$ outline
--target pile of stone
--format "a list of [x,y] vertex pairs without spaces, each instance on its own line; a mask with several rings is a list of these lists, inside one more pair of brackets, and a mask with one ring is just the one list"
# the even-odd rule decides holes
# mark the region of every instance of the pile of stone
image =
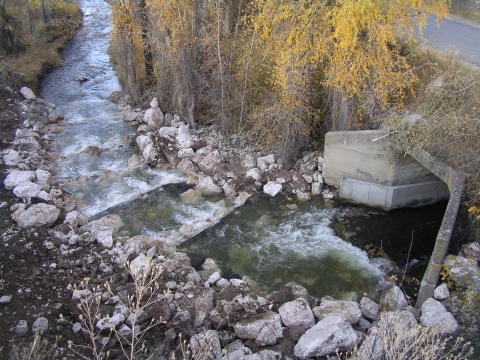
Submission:
[[24,118],[23,127],[17,130],[11,147],[5,150],[2,157],[5,165],[9,166],[9,173],[4,181],[5,188],[13,191],[14,195],[23,201],[15,204],[10,209],[13,218],[22,228],[34,226],[50,226],[54,224],[63,212],[63,216],[74,209],[78,203],[77,199],[61,190],[58,186],[52,184],[52,171],[54,167],[53,163],[59,157],[49,151],[53,142],[52,131],[57,131],[59,127],[57,123],[63,119],[63,115],[56,113],[54,104],[45,104],[43,100],[36,97],[29,88],[21,88],[20,93],[24,96],[25,100],[19,103]]
[[[287,285],[280,290],[264,297],[257,295],[248,278],[227,280],[222,276],[222,272],[212,259],[207,259],[199,272],[191,266],[190,259],[183,253],[177,252],[167,244],[157,241],[153,247],[151,241],[144,237],[131,240],[130,269],[134,275],[146,271],[149,267],[158,266],[160,287],[150,306],[139,309],[133,314],[128,299],[134,290],[104,291],[94,295],[89,291],[73,293],[74,300],[81,301],[82,297],[97,296],[104,303],[107,310],[97,322],[97,328],[104,331],[104,342],[113,341],[107,337],[113,327],[126,338],[143,330],[154,318],[165,326],[164,339],[149,344],[147,351],[170,358],[180,349],[181,336],[189,342],[191,352],[199,354],[209,353],[212,359],[279,359],[286,348],[293,352],[294,356],[301,359],[324,356],[359,346],[359,353],[365,355],[365,359],[382,359],[386,346],[383,341],[391,341],[392,331],[403,337],[405,341],[419,333],[414,331],[418,326],[431,327],[442,334],[453,334],[460,328],[453,316],[437,300],[429,299],[422,307],[421,317],[417,310],[411,307],[401,290],[393,284],[388,285],[382,293],[379,304],[364,296],[359,302],[334,299],[328,296],[319,300],[309,295],[306,289],[298,285]],[[77,323],[72,327],[75,332],[82,330],[81,323]],[[111,283],[111,288],[115,290],[116,284]]]
[[[142,117],[137,111],[135,118],[138,125],[135,143],[141,155],[132,155],[128,162],[129,169],[147,165],[163,168],[173,168],[187,174],[188,182],[195,185],[196,189],[203,192],[222,193],[229,197],[235,197],[241,192],[261,192],[272,197],[282,194],[293,196],[302,201],[309,200],[312,196],[321,194],[329,200],[333,197],[332,192],[325,188],[322,176],[323,159],[318,152],[307,154],[291,169],[287,169],[282,159],[277,159],[276,154],[259,155],[262,151],[247,144],[245,136],[241,135],[225,136],[219,133],[217,125],[192,131],[177,115],[163,114],[158,105],[158,100],[154,98]],[[124,118],[132,119],[130,107],[123,106]]]

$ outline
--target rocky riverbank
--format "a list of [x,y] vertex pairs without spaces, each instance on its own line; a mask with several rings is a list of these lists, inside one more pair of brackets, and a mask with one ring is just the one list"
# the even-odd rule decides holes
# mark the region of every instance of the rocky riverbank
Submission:
[[[441,334],[456,334],[462,326],[440,301],[431,299],[422,306],[421,313],[411,307],[400,289],[392,283],[386,287],[378,304],[365,296],[359,301],[312,298],[302,286],[292,284],[264,297],[258,295],[249,279],[226,279],[213,260],[207,260],[200,271],[194,270],[187,255],[176,251],[176,244],[204,230],[245,202],[255,192],[303,201],[318,195],[332,199],[333,193],[323,185],[321,174],[323,162],[319,153],[306,154],[292,169],[287,169],[283,161],[252,146],[245,136],[224,137],[216,126],[191,130],[175,115],[162,113],[155,98],[147,111],[132,108],[123,94],[114,95],[127,121],[137,130],[122,140],[123,146],[136,146],[140,153],[128,159],[128,167],[153,166],[161,169],[174,168],[186,173],[188,181],[195,188],[185,193],[185,197],[211,192],[222,192],[231,199],[208,225],[181,227],[156,238],[143,235],[127,237],[118,234],[122,219],[113,214],[91,221],[81,213],[82,203],[62,188],[62,182],[55,177],[54,162],[61,156],[51,151],[52,132],[61,131],[62,115],[56,114],[54,104],[45,104],[26,88],[22,92],[25,101],[12,101],[24,123],[17,131],[10,147],[3,152],[5,174],[4,186],[16,196],[6,195],[1,205],[10,218],[4,218],[0,303],[3,352],[7,353],[11,346],[31,337],[34,330],[53,340],[58,334],[62,336],[58,343],[61,357],[76,357],[66,344],[70,339],[77,351],[85,352],[74,345],[89,345],[89,334],[96,334],[97,353],[109,351],[111,358],[125,358],[121,346],[145,331],[138,343],[139,357],[162,359],[183,358],[188,352],[196,358],[261,359],[318,357],[359,346],[358,357],[363,359],[382,358],[385,350],[399,342],[412,342],[422,334],[425,326],[433,327]],[[445,268],[452,280],[461,285],[467,270],[473,280],[463,284],[473,291],[471,298],[476,301],[473,283],[477,284],[479,254],[474,245],[468,245],[472,248]],[[456,303],[443,284],[434,296],[455,311]],[[87,311],[95,311],[99,318],[89,323],[85,311],[76,304],[90,304]],[[478,318],[470,311],[471,327],[478,323]],[[102,176],[96,179],[80,179],[80,181],[103,181]],[[95,156],[96,149],[89,149],[87,156]]]

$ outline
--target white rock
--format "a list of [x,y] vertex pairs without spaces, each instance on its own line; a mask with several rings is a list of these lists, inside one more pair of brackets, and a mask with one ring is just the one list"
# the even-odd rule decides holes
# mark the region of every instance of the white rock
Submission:
[[204,172],[208,173],[213,171],[223,162],[223,158],[222,157],[217,149],[216,149],[211,152],[199,163],[198,162],[198,167]]
[[450,293],[448,287],[446,283],[441,283],[434,291],[434,298],[437,300],[442,300],[447,299],[450,295]]
[[223,190],[226,196],[231,197],[235,197],[237,196],[237,192],[235,190],[233,186],[231,186],[227,181],[222,187]]
[[322,193],[323,187],[323,182],[314,182],[312,183],[311,194],[314,195],[320,195]]
[[177,156],[182,159],[187,159],[192,158],[195,154],[194,150],[191,148],[183,148],[179,150]]
[[294,348],[294,356],[304,360],[313,357],[320,357],[334,353],[337,349],[341,351],[349,349],[355,346],[359,342],[360,337],[350,324],[343,320],[342,316],[335,315],[324,318],[313,327],[304,333]]
[[178,129],[174,127],[163,127],[158,130],[158,136],[174,141],[178,133]]
[[362,315],[366,318],[373,321],[377,320],[380,308],[379,305],[370,299],[366,297],[363,297],[360,302],[360,307]]
[[8,149],[3,156],[3,160],[5,165],[11,166],[15,166],[22,161],[22,157],[20,156],[18,152],[12,149]]
[[26,320],[19,320],[18,324],[15,326],[14,331],[17,335],[22,336],[28,333],[28,324]]
[[213,330],[207,330],[191,337],[190,342],[190,350],[192,353],[192,357],[196,359],[215,359],[219,358],[222,352],[221,347],[220,340],[217,331]]
[[432,298],[425,300],[422,306],[422,314],[420,318],[420,321],[423,326],[432,327],[436,329],[442,334],[450,334],[454,333],[459,330],[459,325],[453,315],[447,311],[445,307],[439,302]]
[[250,177],[257,181],[260,180],[262,174],[261,170],[255,167],[250,169],[246,172],[246,177]]
[[125,318],[122,314],[118,313],[108,318],[103,318],[97,321],[96,326],[99,330],[111,329],[115,328],[118,325],[124,322]]
[[19,91],[22,96],[27,100],[31,100],[36,99],[36,97],[32,90],[30,88],[26,87],[22,87]]
[[5,188],[9,190],[14,188],[20,184],[20,183],[30,181],[34,179],[35,177],[35,172],[31,171],[13,171],[5,178],[4,183]]
[[255,159],[252,155],[248,154],[242,161],[242,166],[248,170],[254,168],[256,168],[257,164],[256,160]]
[[21,198],[25,198],[29,199],[36,196],[42,189],[43,188],[39,185],[28,181],[21,183],[14,188],[13,192],[17,197]]
[[258,345],[263,346],[275,344],[282,336],[281,319],[279,315],[270,311],[258,314],[250,314],[245,316],[236,323],[233,326],[235,333],[240,339],[255,339]]
[[150,266],[150,264],[151,258],[148,257],[143,254],[139,254],[130,264],[130,271],[134,276],[142,272],[143,272],[147,271]]
[[324,299],[319,306],[312,309],[314,315],[320,320],[329,316],[333,315],[340,316],[342,319],[350,324],[354,324],[358,322],[362,315],[360,308],[357,302],[352,301],[332,300]]
[[307,328],[310,328],[315,325],[315,319],[312,311],[309,305],[302,297],[293,301],[283,304],[279,309],[279,315],[281,316],[283,324],[288,327],[293,326],[303,326]]
[[43,317],[40,317],[36,319],[32,326],[32,332],[35,333],[42,334],[46,331],[48,330],[49,323],[47,319]]
[[0,304],[9,304],[11,302],[12,296],[13,295],[4,295],[0,297]]
[[48,171],[39,169],[35,171],[36,179],[36,181],[35,182],[41,186],[46,186],[50,185],[51,181],[51,173]]
[[154,161],[158,159],[159,154],[155,147],[153,143],[150,143],[145,146],[145,147],[142,154],[144,159],[145,164],[149,164]]
[[400,311],[404,309],[409,305],[407,300],[404,294],[401,289],[393,284],[388,284],[382,292],[380,302],[380,308],[384,311]]
[[275,181],[269,181],[265,186],[264,184],[263,191],[264,193],[272,197],[274,197],[281,192],[282,188],[282,185]]
[[178,128],[178,131],[176,135],[176,140],[178,144],[179,148],[188,148],[192,146],[192,142],[194,139],[192,135],[189,132],[188,128],[184,125],[180,125]]
[[24,212],[18,216],[18,225],[23,228],[30,227],[39,227],[43,226],[48,227],[54,224],[58,218],[60,214],[60,210],[52,205],[48,205],[43,203],[39,203],[31,206]]
[[302,201],[307,201],[311,199],[311,198],[310,194],[302,192],[303,191],[297,190],[296,194],[297,200]]
[[203,193],[220,193],[222,192],[222,188],[216,184],[212,178],[208,176],[204,177],[203,177],[195,187],[195,189],[202,192]]
[[208,279],[207,281],[209,284],[213,284],[220,280],[221,278],[221,276],[219,272],[217,271],[213,273],[212,273]]
[[136,143],[139,150],[142,154],[147,145],[151,143],[152,141],[151,137],[146,135],[139,135],[136,139]]

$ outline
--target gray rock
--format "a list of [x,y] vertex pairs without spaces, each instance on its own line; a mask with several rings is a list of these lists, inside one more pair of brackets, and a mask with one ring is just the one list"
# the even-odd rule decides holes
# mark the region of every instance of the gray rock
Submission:
[[465,258],[474,260],[475,261],[480,261],[480,244],[477,242],[473,242],[462,245],[460,252],[460,254],[464,256]]
[[274,360],[281,359],[282,355],[281,353],[276,351],[270,350],[263,350],[256,353],[249,355],[244,356],[243,360]]
[[134,169],[140,166],[141,166],[141,164],[139,156],[137,154],[133,154],[128,160],[127,163],[128,169]]
[[143,272],[144,274],[148,270],[150,266],[151,258],[148,257],[143,254],[139,254],[135,259],[131,261],[130,266],[130,271],[134,277],[135,276]]
[[231,197],[235,197],[237,196],[237,192],[235,191],[234,187],[227,182],[222,186],[222,188],[226,196]]
[[112,317],[104,318],[103,318],[97,321],[96,326],[97,328],[101,330],[112,329],[116,328],[117,326],[125,321],[125,318],[122,314],[118,313],[116,315],[115,313]]
[[257,164],[257,163],[254,157],[251,155],[250,154],[246,156],[245,157],[242,161],[242,166],[248,170],[254,168],[256,168]]
[[32,332],[35,333],[42,334],[46,331],[48,330],[49,323],[47,319],[43,317],[40,317],[36,319],[32,326]]
[[193,358],[210,359],[215,359],[220,357],[221,353],[221,347],[219,337],[217,331],[213,330],[207,330],[191,337],[190,342],[190,349],[192,353]]
[[274,197],[281,192],[282,188],[282,184],[279,183],[275,181],[269,181],[265,186],[264,184],[263,191],[264,193],[272,197]]
[[157,133],[159,137],[161,137],[174,141],[178,133],[178,129],[173,127],[163,127],[159,129]]
[[16,197],[29,199],[36,196],[42,189],[43,188],[39,185],[28,181],[21,183],[14,188],[13,191]]
[[8,174],[4,181],[4,184],[5,188],[9,190],[14,188],[20,184],[20,183],[28,181],[35,179],[35,172],[33,171],[13,171],[9,174]]
[[380,309],[379,305],[370,299],[366,297],[363,297],[360,302],[360,307],[362,315],[366,318],[373,321],[377,320]]
[[362,315],[362,313],[359,306],[357,302],[351,301],[336,300],[323,299],[320,305],[312,309],[314,315],[320,320],[327,317],[334,315],[340,316],[343,320],[350,324],[354,324],[358,322]]
[[319,357],[334,353],[337,349],[341,351],[349,349],[356,345],[361,339],[359,335],[341,316],[333,315],[325,318],[318,322],[315,326],[308,330],[300,339],[294,348],[294,356],[304,360],[312,357]]
[[177,156],[182,159],[188,159],[194,157],[195,153],[193,149],[191,148],[183,148],[179,150]]
[[323,182],[313,182],[312,185],[311,190],[311,194],[314,195],[320,195],[322,193],[323,187]]
[[297,200],[302,201],[307,201],[311,199],[311,198],[310,194],[303,192],[299,190],[297,190],[296,194]]
[[144,159],[144,161],[146,164],[150,164],[154,161],[158,159],[159,153],[155,147],[153,143],[150,143],[145,146],[145,147],[142,154]]
[[142,154],[147,145],[151,143],[152,141],[151,137],[146,135],[139,135],[136,139],[136,143],[139,150]]
[[164,122],[164,115],[159,107],[153,108],[153,107],[146,110],[143,117],[143,121],[149,125],[156,127],[160,127],[163,126]]
[[244,316],[235,324],[233,326],[235,333],[240,339],[252,339],[256,340],[257,344],[261,346],[272,345],[276,343],[282,336],[281,319],[279,315],[268,310],[267,312],[258,314],[249,314]]
[[221,278],[220,272],[216,271],[208,278],[207,283],[212,284],[213,284],[220,280]]
[[223,161],[222,157],[217,149],[216,149],[211,152],[199,163],[198,162],[198,166],[203,172],[207,173],[210,173],[214,171]]
[[15,166],[22,161],[22,157],[20,156],[18,152],[12,149],[7,149],[3,156],[3,161],[5,165],[11,166]]
[[31,100],[36,99],[36,97],[32,90],[30,88],[26,87],[22,87],[19,91],[22,96],[27,100]]
[[380,308],[384,311],[400,311],[404,309],[409,305],[407,300],[401,289],[393,284],[388,284],[382,292],[380,300]]
[[209,176],[205,176],[207,177],[203,177],[195,187],[195,189],[200,191],[203,193],[220,193],[222,192],[222,188],[215,183],[213,179]]
[[183,159],[177,164],[177,168],[180,172],[188,174],[191,173],[197,173],[198,171],[198,167],[191,161],[187,159]]
[[31,206],[24,212],[18,216],[18,225],[23,228],[30,227],[44,227],[42,226],[48,227],[54,224],[60,215],[60,210],[52,205],[48,205],[43,203],[39,203]]
[[261,176],[262,173],[260,169],[256,168],[250,168],[246,173],[246,177],[250,177],[257,181],[260,180]]
[[435,288],[434,293],[434,298],[437,300],[442,300],[446,299],[450,296],[450,292],[446,283],[443,283],[441,284]]
[[0,304],[9,304],[11,302],[12,296],[13,295],[4,295],[0,297]]
[[28,333],[28,324],[26,320],[19,320],[18,324],[15,326],[14,331],[17,335],[22,336]]
[[127,339],[130,339],[132,335],[132,329],[125,324],[121,324],[118,328],[117,330],[118,334],[122,336]]
[[42,187],[49,186],[51,182],[51,174],[50,172],[45,170],[37,169],[35,172],[36,177],[36,181],[35,182]]
[[444,263],[446,266],[446,270],[450,278],[457,284],[461,286],[466,288],[470,287],[473,288],[480,289],[480,273],[479,268],[476,261],[459,256],[455,256],[450,254],[444,259]]
[[284,325],[288,327],[293,326],[303,326],[307,328],[310,328],[315,325],[315,319],[312,311],[310,307],[307,302],[302,297],[293,301],[285,303],[280,307],[278,311]]
[[436,329],[439,333],[444,334],[450,334],[454,333],[459,330],[459,325],[452,314],[448,312],[444,306],[439,302],[431,298],[425,301],[422,306],[422,314],[420,318],[421,323],[423,326],[432,327]]

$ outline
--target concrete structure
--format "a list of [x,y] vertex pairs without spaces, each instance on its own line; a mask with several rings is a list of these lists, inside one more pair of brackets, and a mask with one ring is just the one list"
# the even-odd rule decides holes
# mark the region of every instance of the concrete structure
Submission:
[[412,206],[419,206],[433,203],[439,200],[449,198],[448,204],[428,267],[423,277],[417,301],[417,308],[421,306],[428,298],[432,297],[437,284],[442,264],[446,254],[460,204],[465,180],[465,174],[452,168],[426,152],[418,150],[409,152],[407,156],[394,159],[391,155],[391,150],[388,146],[388,133],[384,131],[358,131],[354,132],[331,132],[326,134],[323,174],[326,183],[340,188],[339,193],[342,198],[367,205],[389,209]]
[[328,132],[325,139],[325,163],[323,169],[323,175],[326,183],[338,187],[340,198],[374,207],[390,210],[397,208],[422,206],[448,199],[449,193],[447,185],[430,171],[409,155],[399,157],[394,160],[393,155],[385,143],[388,142],[386,131],[354,131],[350,132]]

